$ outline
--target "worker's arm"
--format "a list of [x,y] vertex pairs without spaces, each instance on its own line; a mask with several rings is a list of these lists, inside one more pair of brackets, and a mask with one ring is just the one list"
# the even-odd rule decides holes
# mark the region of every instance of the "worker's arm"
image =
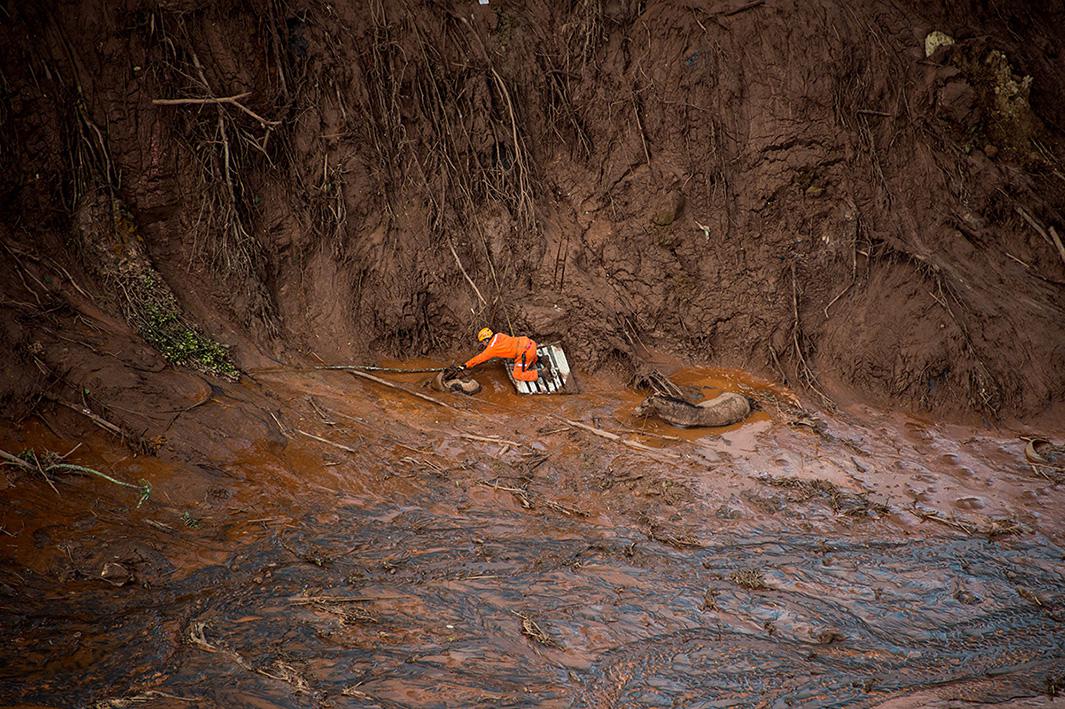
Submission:
[[499,351],[502,345],[498,343],[498,334],[484,350],[467,361],[464,366],[468,369],[479,365],[492,359],[503,356]]

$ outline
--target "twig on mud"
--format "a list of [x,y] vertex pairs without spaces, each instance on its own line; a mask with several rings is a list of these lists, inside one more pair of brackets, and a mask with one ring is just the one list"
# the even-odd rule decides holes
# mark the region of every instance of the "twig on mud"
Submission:
[[522,633],[542,644],[549,647],[559,648],[561,646],[545,632],[540,627],[533,619],[526,614],[520,611],[510,611],[521,619],[521,623]]
[[1015,521],[1007,519],[993,519],[988,523],[982,525],[977,522],[960,519],[953,515],[948,516],[937,510],[921,508],[915,500],[910,509],[913,514],[921,519],[934,521],[964,532],[970,536],[985,535],[990,538],[1023,532],[1023,528]]
[[299,433],[307,437],[334,447],[352,454],[357,454],[358,451],[345,445],[326,439],[299,429],[294,429]]
[[456,407],[434,398],[406,388],[369,374],[365,372],[352,369],[345,369],[345,371],[353,376],[359,377],[405,393],[415,397],[445,408],[455,409]]
[[378,600],[377,598],[363,597],[322,596],[289,599],[291,603],[298,605],[311,605],[332,613],[340,618],[341,622],[378,623],[378,618],[365,609],[357,607],[343,607],[344,604],[370,602]]
[[506,439],[501,438],[494,436],[483,436],[466,433],[460,433],[459,437],[467,440],[490,443],[496,444],[500,444],[512,447],[523,447],[524,444]]
[[273,420],[277,426],[281,434],[286,438],[291,438],[291,436],[287,429],[282,423],[277,415],[274,412],[270,411],[268,413]]
[[[379,597],[361,597],[339,596],[313,596],[307,597],[290,598],[290,603],[299,605],[306,604],[329,603],[352,603],[373,602],[382,599]],[[394,597],[398,599],[403,597]]]
[[93,705],[93,709],[119,709],[133,705],[146,703],[159,698],[164,698],[176,701],[192,703],[196,703],[204,701],[202,697],[183,697],[170,693],[158,690],[148,690],[137,694],[121,698],[100,701]]
[[655,527],[651,527],[647,533],[649,539],[680,549],[689,548],[705,548],[706,545],[695,539],[686,535],[682,536],[662,531]]
[[768,590],[772,588],[766,581],[764,577],[764,573],[761,569],[749,568],[744,568],[733,572],[729,578],[734,583],[749,590]]
[[330,420],[323,410],[318,404],[313,397],[308,397],[308,401],[315,412],[321,419],[323,423],[329,426],[335,426],[337,422]]
[[420,466],[429,468],[433,474],[439,477],[447,477],[448,470],[445,469],[427,460],[407,456],[399,460],[403,462],[416,466]]
[[1032,216],[1029,212],[1019,205],[1015,205],[1016,212],[1052,247],[1056,249],[1063,262],[1065,262],[1065,247],[1053,227],[1049,227],[1049,231]]
[[510,493],[517,498],[521,505],[527,509],[532,509],[532,504],[530,500],[528,491],[520,488],[515,488],[499,485],[498,481],[492,482],[481,480],[478,484],[497,490],[505,491]]
[[141,496],[137,504],[138,509],[150,498],[152,488],[149,482],[142,479],[139,485],[119,480],[96,469],[64,462],[66,458],[49,452],[40,457],[32,450],[24,452],[21,456],[16,456],[0,449],[0,465],[6,464],[18,467],[28,472],[40,474],[58,495],[59,493],[49,477],[48,473],[59,473],[63,472],[95,476],[116,485],[141,491]]
[[560,417],[556,417],[561,421],[569,425],[586,431],[600,437],[623,445],[651,456],[671,460],[680,460],[681,456],[671,453],[665,451],[661,451],[636,441],[624,438],[617,434],[572,420]]
[[525,509],[533,509],[536,503],[561,513],[567,516],[587,517],[589,513],[580,509],[561,504],[542,495],[532,493],[526,489],[500,485],[498,481],[491,482],[482,479],[478,483],[492,489],[511,493]]
[[679,442],[683,442],[685,439],[675,436],[647,431],[638,429],[628,428],[621,428],[620,431],[626,433],[672,441]]
[[587,517],[589,513],[583,510],[567,506],[546,498],[541,498],[541,502],[548,507],[569,516]]
[[206,622],[194,622],[189,625],[186,637],[189,643],[200,649],[210,653],[218,652],[218,648],[206,640],[205,633],[207,625]]
[[59,399],[53,399],[54,402],[88,418],[91,422],[121,439],[125,438],[124,431],[118,426],[97,415],[87,408],[76,406],[78,405]]

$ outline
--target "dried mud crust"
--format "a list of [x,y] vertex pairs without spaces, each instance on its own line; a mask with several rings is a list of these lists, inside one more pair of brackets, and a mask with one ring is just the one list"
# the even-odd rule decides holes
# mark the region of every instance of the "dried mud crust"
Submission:
[[[1062,263],[1049,232],[1064,233],[1060,112],[1065,100],[1065,72],[1054,31],[1065,19],[1053,3],[990,9],[979,3],[775,2],[713,8],[681,3],[578,2],[452,9],[411,2],[292,6],[272,2],[152,4],[81,0],[67,12],[20,5],[1,28],[0,155],[8,168],[0,178],[8,238],[27,245],[64,242],[74,207],[96,187],[125,203],[148,256],[192,322],[236,345],[237,355],[311,351],[334,362],[373,349],[408,354],[451,348],[484,322],[563,338],[583,369],[632,358],[645,346],[760,371],[827,395],[856,395],[947,412],[1030,416],[1065,395]],[[956,41],[924,57],[924,39],[935,29]]]

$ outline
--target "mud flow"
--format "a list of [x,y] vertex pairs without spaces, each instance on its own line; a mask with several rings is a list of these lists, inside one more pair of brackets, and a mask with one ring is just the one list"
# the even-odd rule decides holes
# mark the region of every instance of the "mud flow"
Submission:
[[[6,636],[0,698],[6,704],[48,706],[126,706],[125,701],[161,706],[861,706],[1003,701],[1053,696],[1065,674],[1065,594],[1060,491],[1025,467],[1017,439],[855,409],[800,422],[787,391],[733,371],[691,370],[675,376],[684,385],[747,392],[760,407],[747,423],[722,431],[670,429],[630,416],[639,397],[606,377],[584,378],[584,394],[567,397],[517,397],[499,370],[482,377],[482,398],[433,393],[442,406],[340,372],[269,370],[244,383],[220,385],[189,425],[226,427],[226,411],[240,410],[244,424],[203,445],[213,463],[133,457],[114,441],[95,435],[70,458],[154,485],[151,499],[137,509],[135,493],[89,479],[61,478],[57,495],[40,480],[11,476],[3,516],[0,614]],[[41,424],[4,434],[3,449],[65,446]],[[424,374],[390,378],[420,394]],[[618,435],[605,439],[567,420]]]

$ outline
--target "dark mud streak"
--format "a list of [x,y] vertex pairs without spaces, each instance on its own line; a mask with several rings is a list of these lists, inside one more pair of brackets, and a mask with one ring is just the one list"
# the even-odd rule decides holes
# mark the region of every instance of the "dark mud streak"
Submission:
[[[0,620],[20,652],[0,672],[0,700],[78,704],[134,689],[163,671],[165,691],[215,702],[241,702],[253,697],[283,706],[364,705],[370,696],[379,706],[440,705],[530,705],[545,702],[589,706],[756,704],[864,705],[923,689],[994,676],[995,691],[1020,696],[1041,693],[1046,675],[1065,671],[1065,627],[1046,612],[1065,604],[1060,548],[1038,541],[993,544],[974,539],[874,542],[795,535],[717,539],[705,549],[682,551],[650,541],[637,529],[611,534],[562,518],[533,534],[517,513],[442,518],[425,510],[342,508],[337,524],[308,526],[249,544],[226,562],[156,588],[151,606],[135,602],[139,595],[86,580],[79,595],[58,599],[45,578],[16,579],[4,570]],[[292,598],[319,595],[379,599],[354,603],[378,622],[341,622],[345,604],[329,608],[292,604]],[[531,615],[562,649],[546,648],[522,636],[516,610]],[[749,592],[728,580],[733,570],[763,568],[770,590]],[[188,643],[189,628],[201,622],[214,654]],[[53,680],[31,687],[18,679],[48,666]],[[1018,587],[1038,592],[1045,610],[1018,594]],[[716,609],[702,609],[707,588],[714,590]],[[306,689],[277,667],[295,668]],[[345,687],[365,694],[342,697]],[[376,521],[400,513],[386,526]]]

